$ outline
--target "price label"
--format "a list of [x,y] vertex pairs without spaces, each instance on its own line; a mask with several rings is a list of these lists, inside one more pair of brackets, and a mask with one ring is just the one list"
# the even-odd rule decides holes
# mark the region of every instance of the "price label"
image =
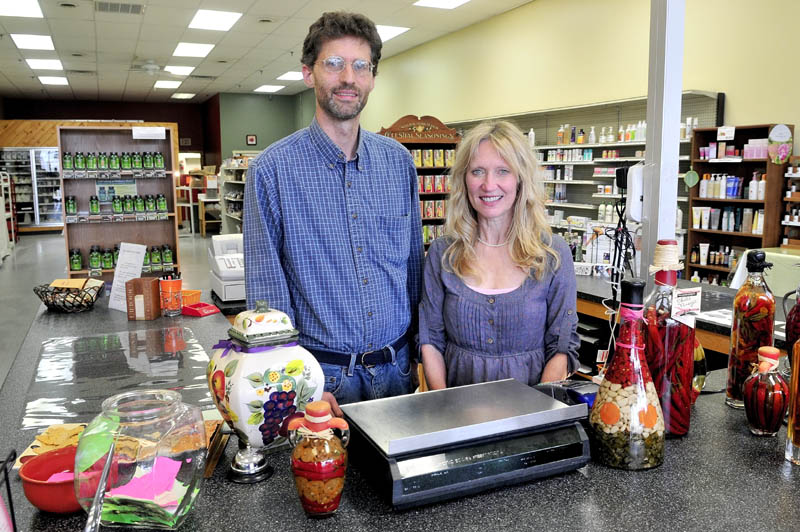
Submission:
[[160,140],[166,138],[165,129],[164,127],[132,127],[132,137],[135,139],[147,139]]
[[733,140],[735,133],[735,126],[721,126],[723,127],[718,127],[717,138],[718,141]]

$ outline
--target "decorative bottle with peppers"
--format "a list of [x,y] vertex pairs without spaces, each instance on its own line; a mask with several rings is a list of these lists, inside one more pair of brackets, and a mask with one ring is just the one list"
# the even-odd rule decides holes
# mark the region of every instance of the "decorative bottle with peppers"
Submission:
[[[298,493],[303,508],[309,516],[320,517],[333,514],[338,509],[344,484],[347,465],[347,452],[345,448],[349,440],[349,430],[347,422],[343,419],[332,417],[330,404],[325,401],[315,401],[307,404],[304,417],[292,419],[288,424],[289,440],[294,447],[292,454],[292,468]],[[339,429],[342,435],[341,439],[334,434],[333,429]]]
[[[800,371],[792,371],[790,385],[790,397],[788,411],[787,438],[785,452],[785,459],[797,465],[800,465]],[[791,355],[793,368],[800,368],[800,341],[797,341],[793,346]]]
[[743,393],[746,416],[752,433],[761,436],[775,436],[781,427],[789,400],[789,390],[786,381],[777,371],[779,354],[779,349],[769,346],[764,346],[758,349],[758,365],[756,371],[746,379],[743,385]]
[[[800,337],[800,285],[794,292],[796,299],[795,305],[791,309],[787,311],[787,301],[792,292],[787,293],[782,299],[784,311],[786,318],[786,324],[785,329],[787,350],[794,345]],[[790,368],[795,367],[792,353],[788,356]]]
[[645,324],[643,318],[643,292],[645,284],[643,280],[635,279],[631,281],[623,280],[620,310],[620,324],[613,357],[608,365],[602,382],[598,390],[589,420],[593,429],[595,447],[592,455],[608,466],[631,470],[652,468],[661,464],[664,458],[665,438],[664,420],[657,392],[650,374],[645,357]]
[[[695,332],[694,328],[674,318],[672,309],[674,289],[677,283],[677,270],[662,270],[655,273],[655,287],[645,306],[645,318],[647,326],[646,355],[647,364],[660,400],[667,435],[682,436],[688,432],[690,424],[690,416],[693,392]],[[659,246],[677,246],[677,241],[659,240]]]
[[764,279],[763,272],[765,268],[771,268],[773,264],[765,262],[765,253],[761,250],[753,250],[747,253],[748,278],[738,291],[734,299],[731,339],[727,381],[726,404],[734,408],[744,408],[742,386],[751,373],[752,366],[757,360],[758,349],[763,346],[771,346],[773,342],[775,300]]

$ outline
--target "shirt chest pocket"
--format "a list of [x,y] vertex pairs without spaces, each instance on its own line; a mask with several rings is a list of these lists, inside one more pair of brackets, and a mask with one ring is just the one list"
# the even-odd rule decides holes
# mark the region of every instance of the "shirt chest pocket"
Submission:
[[399,216],[378,215],[372,218],[368,230],[373,236],[369,239],[372,243],[371,248],[375,257],[393,264],[405,263],[408,259],[410,248],[410,219],[409,215]]

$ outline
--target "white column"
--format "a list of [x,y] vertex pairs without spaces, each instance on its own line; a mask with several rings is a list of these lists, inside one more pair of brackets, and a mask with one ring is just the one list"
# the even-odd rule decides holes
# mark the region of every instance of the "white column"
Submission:
[[682,73],[685,7],[685,0],[651,0],[649,72],[647,110],[647,133],[643,191],[644,195],[640,278],[647,278],[647,268],[652,262],[655,247],[658,239],[670,239],[675,237],[675,210],[677,206],[677,193],[679,146],[679,128],[681,113]]

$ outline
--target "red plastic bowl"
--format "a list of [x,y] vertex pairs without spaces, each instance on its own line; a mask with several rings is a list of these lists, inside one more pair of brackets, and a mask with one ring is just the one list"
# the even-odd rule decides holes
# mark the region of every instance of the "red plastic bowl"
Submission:
[[75,494],[73,479],[56,482],[46,482],[55,473],[74,470],[75,457],[77,446],[71,446],[47,452],[32,458],[23,464],[19,471],[26,497],[34,506],[44,511],[54,513],[72,513],[81,509]]

